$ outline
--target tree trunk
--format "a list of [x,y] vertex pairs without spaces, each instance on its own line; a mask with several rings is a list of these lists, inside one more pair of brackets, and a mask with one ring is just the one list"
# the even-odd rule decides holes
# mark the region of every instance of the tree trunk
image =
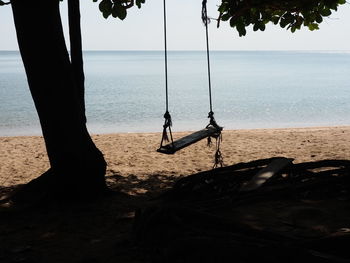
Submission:
[[94,144],[87,130],[85,123],[84,100],[81,83],[76,81],[74,71],[75,69],[70,61],[64,38],[59,8],[59,0],[38,0],[33,2],[26,0],[12,0],[12,6],[18,42],[30,89],[40,121],[50,163],[55,179],[60,178],[60,182],[66,187],[76,188],[80,184],[89,191],[106,187],[104,177],[106,164],[101,153]]
[[84,113],[84,118],[86,123],[85,108],[85,98],[84,100],[85,90],[84,83],[85,79],[83,67],[82,41],[81,35],[80,16],[80,4],[79,0],[68,0],[68,7],[69,27],[70,47],[71,61],[74,79],[78,93],[81,106]]

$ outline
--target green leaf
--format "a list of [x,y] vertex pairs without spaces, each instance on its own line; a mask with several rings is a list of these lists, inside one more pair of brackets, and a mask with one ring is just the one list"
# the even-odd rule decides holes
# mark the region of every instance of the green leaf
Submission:
[[280,21],[280,25],[283,29],[284,28],[287,26],[288,22],[283,16]]
[[318,23],[322,23],[323,19],[321,15],[318,15],[316,18],[316,22]]
[[121,20],[124,20],[126,18],[127,14],[127,13],[126,9],[121,9],[121,10],[118,16]]
[[227,7],[226,3],[223,3],[219,6],[218,10],[221,14],[222,13],[226,11]]
[[284,16],[286,24],[286,25],[289,24],[293,23],[295,21],[295,17],[291,14],[290,13],[286,13]]
[[122,20],[124,20],[126,18],[127,14],[126,8],[123,7],[123,6],[116,4],[114,4],[112,14],[113,14],[114,9],[116,13],[116,16],[114,17],[117,17],[121,19]]
[[320,11],[322,12],[320,12],[322,16],[328,16],[332,14],[330,13],[332,13],[330,9],[326,8],[322,10]]
[[241,19],[237,21],[236,26],[237,29],[239,33],[239,36],[242,36],[246,35],[246,31],[244,23],[245,22]]
[[117,17],[121,19],[122,20],[124,20],[126,18],[127,14],[126,8],[124,7],[119,3],[117,3],[115,2],[112,8],[112,15],[114,18],[118,18]]
[[239,31],[239,36],[241,37],[246,35],[246,30],[243,26],[242,28],[237,27],[238,33]]
[[136,0],[136,4],[138,8],[141,8],[141,0]]
[[104,18],[107,19],[111,14],[112,13],[104,12],[102,13]]
[[229,22],[231,27],[234,27],[232,28],[236,27],[236,20],[232,17],[231,16],[230,22]]
[[264,23],[260,23],[259,25],[259,29],[262,31],[264,31],[266,27]]
[[118,14],[116,4],[114,4],[112,8],[112,10],[111,15],[115,18],[119,17],[118,16]]
[[271,21],[276,25],[279,23],[280,17],[274,16],[276,17],[272,17]]
[[320,29],[319,28],[318,24],[314,23],[310,23],[308,26],[308,28],[312,31]]
[[144,4],[145,2],[145,0],[136,0],[136,4],[138,8],[141,8],[141,4]]
[[222,15],[221,18],[222,21],[226,21],[230,19],[231,15],[227,13],[226,13]]
[[99,5],[99,8],[100,10],[103,14],[104,18],[108,18],[108,17],[112,12],[112,2],[109,0],[102,0]]

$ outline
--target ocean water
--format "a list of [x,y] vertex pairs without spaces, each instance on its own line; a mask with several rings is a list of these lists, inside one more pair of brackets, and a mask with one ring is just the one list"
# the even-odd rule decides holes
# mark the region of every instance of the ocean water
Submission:
[[[217,122],[226,129],[265,128],[302,127],[340,125],[350,125],[350,52],[315,52],[277,51],[212,51],[211,56],[213,107]],[[88,127],[91,133],[131,132],[156,132],[162,130],[165,101],[164,55],[162,51],[88,51],[84,53],[86,82],[86,96]],[[173,121],[173,131],[198,130],[206,125],[209,106],[207,68],[205,51],[171,51],[168,56],[169,90],[169,106]],[[38,120],[28,87],[22,63],[18,52],[0,51],[0,136],[41,134]]]

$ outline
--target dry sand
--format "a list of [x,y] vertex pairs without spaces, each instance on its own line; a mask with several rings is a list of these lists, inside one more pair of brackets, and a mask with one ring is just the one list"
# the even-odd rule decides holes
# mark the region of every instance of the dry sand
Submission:
[[[300,128],[276,129],[235,130],[223,132],[222,153],[226,165],[258,159],[278,156],[282,156],[295,159],[295,163],[307,161],[327,159],[350,159],[350,127],[342,127]],[[154,175],[172,178],[210,169],[213,164],[214,147],[210,148],[206,147],[206,139],[180,151],[174,155],[164,155],[155,151],[159,145],[161,133],[126,133],[124,134],[113,134],[93,135],[94,141],[104,154],[108,164],[107,178],[116,177],[120,178],[134,176],[142,180]],[[26,137],[0,137],[0,186],[6,187],[25,183],[36,177],[48,169],[48,162],[42,137],[24,136]],[[173,137],[177,138],[189,133],[175,133]],[[145,191],[143,188],[137,191]]]

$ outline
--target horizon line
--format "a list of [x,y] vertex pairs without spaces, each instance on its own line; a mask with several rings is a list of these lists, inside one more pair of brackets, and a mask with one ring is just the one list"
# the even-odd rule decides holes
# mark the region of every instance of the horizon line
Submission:
[[[309,52],[350,52],[350,49],[312,49],[314,50],[308,49],[264,49],[260,50],[256,49],[233,49],[229,50],[213,49],[214,50],[210,50],[211,53],[212,51],[219,52],[275,52]],[[83,49],[83,52],[89,52],[93,51],[104,52],[164,52],[164,50],[160,49],[144,49],[146,50],[138,49],[132,49],[128,50],[120,49],[121,50],[113,49]],[[183,49],[173,49],[167,51],[174,52],[192,52],[207,51],[204,49],[182,50]],[[0,52],[19,52],[19,50],[17,49],[9,50],[11,49],[2,49],[4,50],[0,50]]]

